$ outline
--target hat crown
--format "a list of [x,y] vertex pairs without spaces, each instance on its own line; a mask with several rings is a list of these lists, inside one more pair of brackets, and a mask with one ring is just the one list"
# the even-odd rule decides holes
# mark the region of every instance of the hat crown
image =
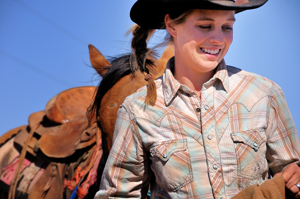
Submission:
[[182,11],[186,11],[190,9],[200,9],[223,10],[233,10],[237,13],[246,10],[258,8],[267,2],[267,0],[138,0],[132,7],[130,12],[130,16],[133,22],[134,22],[141,26],[146,27],[153,29],[159,29],[163,28],[164,20],[164,16],[169,13],[174,11],[178,12]]

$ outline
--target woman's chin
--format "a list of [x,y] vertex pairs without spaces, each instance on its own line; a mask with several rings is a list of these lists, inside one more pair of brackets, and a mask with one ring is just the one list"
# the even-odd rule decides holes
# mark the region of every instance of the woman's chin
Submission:
[[213,70],[218,66],[219,62],[217,61],[207,61],[199,63],[199,69],[200,67],[203,71],[204,72],[209,72]]

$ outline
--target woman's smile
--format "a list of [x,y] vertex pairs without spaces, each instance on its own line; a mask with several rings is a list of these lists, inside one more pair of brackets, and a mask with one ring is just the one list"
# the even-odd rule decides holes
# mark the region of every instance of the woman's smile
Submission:
[[212,49],[204,48],[200,48],[203,52],[208,54],[215,55],[220,54],[218,53],[222,50],[220,49],[214,49],[216,50]]

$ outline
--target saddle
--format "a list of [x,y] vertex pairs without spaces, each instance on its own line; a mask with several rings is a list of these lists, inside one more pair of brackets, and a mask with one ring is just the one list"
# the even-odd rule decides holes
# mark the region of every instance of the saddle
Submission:
[[28,117],[28,125],[11,130],[8,134],[14,136],[5,142],[0,149],[4,152],[0,154],[0,192],[3,197],[11,199],[20,198],[26,198],[33,199],[38,198],[48,199],[76,198],[88,198],[95,193],[99,186],[100,178],[97,174],[102,172],[104,165],[100,163],[102,155],[102,145],[101,132],[96,123],[91,123],[95,118],[87,118],[86,112],[92,100],[96,87],[88,86],[69,89],[60,93],[51,99],[46,105],[45,110],[33,113]]

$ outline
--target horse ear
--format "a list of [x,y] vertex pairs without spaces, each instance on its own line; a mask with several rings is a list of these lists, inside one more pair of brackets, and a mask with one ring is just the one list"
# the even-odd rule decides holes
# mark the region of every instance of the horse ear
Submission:
[[111,64],[101,53],[98,49],[93,46],[94,45],[89,44],[88,47],[89,47],[90,61],[93,67],[97,72],[97,73],[103,77],[107,71]]

